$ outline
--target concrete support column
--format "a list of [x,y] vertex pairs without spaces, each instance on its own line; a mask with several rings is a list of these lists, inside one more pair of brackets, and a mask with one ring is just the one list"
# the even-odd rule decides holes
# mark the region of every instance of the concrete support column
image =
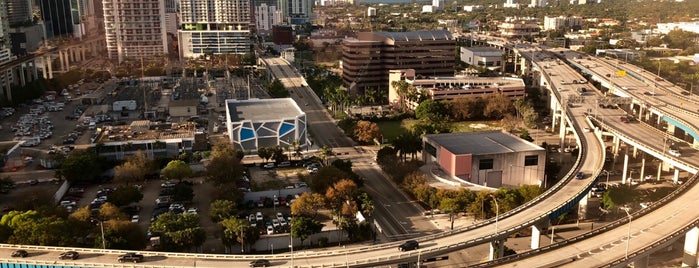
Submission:
[[85,48],[81,48],[80,50],[81,56],[81,61],[87,60],[86,59],[86,53]]
[[659,182],[661,179],[661,175],[663,163],[662,159],[659,164],[657,170],[658,170],[657,172],[657,176],[656,178]]
[[10,80],[12,77],[13,76],[12,71],[6,71],[4,75],[5,77],[5,89],[6,87],[5,93],[4,95],[7,100],[12,100],[12,84],[10,81]]
[[589,195],[584,195],[579,202],[578,207],[578,220],[585,220],[587,215],[588,207],[588,201]]
[[673,182],[678,183],[679,179],[679,171],[680,173],[679,169],[676,168],[674,169]]
[[58,52],[59,58],[59,66],[61,71],[66,71],[66,64],[64,60],[63,52],[59,50]]
[[33,80],[37,80],[39,78],[38,73],[37,63],[36,59],[32,59],[31,62],[32,68]]
[[[45,57],[46,61],[46,67],[48,70],[48,79],[53,79],[53,61],[51,61],[51,56],[49,55]],[[46,78],[45,76],[44,78]]]
[[667,133],[674,136],[675,132],[675,127],[676,129],[675,125],[671,124],[668,124],[667,129]]
[[[494,259],[499,258],[503,257],[504,253],[504,240],[497,240],[489,243],[490,247],[489,248],[489,260],[496,260]],[[496,250],[497,252],[497,258],[496,255]]]
[[[628,171],[628,163],[629,157],[628,153],[629,152],[625,152],[624,157],[622,173],[622,184],[626,184]],[[626,150],[628,151],[628,149]]]
[[25,63],[20,63],[18,67],[19,79],[20,86],[24,86],[26,85],[25,68]]
[[643,112],[644,108],[643,110],[644,106],[643,105],[639,105],[639,109],[638,118],[641,119],[642,119]]
[[536,224],[531,226],[532,230],[531,241],[531,249],[536,249],[540,247],[541,229]]
[[649,255],[646,255],[646,256],[638,258],[639,259],[634,260],[633,265],[634,268],[647,268],[648,266],[649,259]]
[[564,146],[566,130],[566,127],[565,116],[562,111],[560,118],[559,133],[560,144],[562,148]]
[[635,158],[639,157],[638,156],[638,147],[636,147],[634,146],[632,150],[632,156]]
[[620,139],[616,136],[614,136],[613,139],[612,152],[614,155],[618,155],[619,151],[620,143]]
[[685,238],[684,251],[682,261],[682,267],[697,267],[698,263],[697,255],[699,244],[699,227],[695,227],[686,232]]
[[645,156],[646,155],[642,156],[641,161],[640,177],[639,177],[641,182],[644,182],[645,180],[645,165],[646,159],[645,161]]

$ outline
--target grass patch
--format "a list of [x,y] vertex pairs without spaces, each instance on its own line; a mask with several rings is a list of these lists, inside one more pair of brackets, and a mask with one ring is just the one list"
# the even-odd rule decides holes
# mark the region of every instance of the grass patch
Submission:
[[[385,138],[390,142],[398,136],[409,131],[413,126],[419,122],[419,120],[413,119],[406,119],[399,121],[383,121],[377,122],[378,125]],[[499,121],[463,121],[461,122],[455,122],[451,124],[452,132],[468,132],[492,130],[497,130],[501,129]]]
[[501,129],[500,123],[497,121],[464,121],[460,122],[454,122],[451,127],[453,132],[473,132],[478,131],[497,130]]

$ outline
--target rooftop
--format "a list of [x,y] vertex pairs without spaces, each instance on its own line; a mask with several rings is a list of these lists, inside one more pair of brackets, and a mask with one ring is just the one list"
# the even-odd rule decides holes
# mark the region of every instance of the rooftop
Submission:
[[500,54],[504,53],[503,51],[497,48],[491,47],[463,47],[463,49],[474,52],[487,52],[502,53]]
[[401,32],[378,32],[374,33],[396,41],[412,41],[435,40],[449,40],[453,39],[451,33],[445,30],[426,30],[421,31]]
[[232,122],[242,121],[243,120],[262,121],[277,120],[285,118],[294,117],[303,113],[294,100],[290,98],[279,98],[275,99],[260,99],[238,100],[226,100],[226,109],[230,116]]
[[194,138],[196,125],[194,122],[174,123],[160,123],[143,120],[139,121],[134,121],[131,125],[125,126],[107,126],[95,142],[96,143],[123,142],[143,141],[154,140],[162,140],[188,138]]
[[495,130],[493,131],[488,131],[461,133],[456,133],[434,134],[425,135],[425,139],[431,140],[440,145],[449,151],[457,155],[462,155],[466,154],[479,155],[508,153],[522,151],[527,151],[544,150],[544,149],[532,143],[502,131]]

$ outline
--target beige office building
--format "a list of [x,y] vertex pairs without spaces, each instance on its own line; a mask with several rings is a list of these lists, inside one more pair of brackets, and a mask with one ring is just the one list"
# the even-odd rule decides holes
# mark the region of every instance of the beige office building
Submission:
[[117,59],[121,62],[129,58],[135,58],[148,57],[162,55],[167,53],[167,45],[165,15],[165,1],[157,0],[103,0],[105,31],[108,55],[109,59]]

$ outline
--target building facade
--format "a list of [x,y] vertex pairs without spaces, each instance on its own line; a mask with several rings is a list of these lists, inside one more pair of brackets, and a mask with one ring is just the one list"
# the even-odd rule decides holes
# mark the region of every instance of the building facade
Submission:
[[502,67],[503,61],[502,55],[505,53],[501,50],[493,47],[460,47],[460,59],[461,61],[473,66],[482,66],[490,68],[498,68]]
[[509,38],[533,38],[539,36],[540,28],[535,20],[527,19],[516,19],[511,21],[502,23],[498,26],[499,33],[502,37]]
[[167,45],[165,15],[165,5],[164,1],[156,0],[103,0],[105,31],[108,57],[111,59],[116,59],[120,62],[130,58],[134,59],[153,56],[162,55],[167,53]]
[[[74,13],[71,4],[78,4],[70,0],[39,0],[39,6],[41,13],[43,24],[44,24],[47,38],[50,38],[56,36],[72,36],[74,32],[74,25],[80,23],[80,19],[77,12]],[[77,6],[74,7],[77,11]]]
[[557,17],[551,17],[545,16],[544,21],[543,30],[546,31],[569,30],[581,30],[583,21],[581,17],[565,17],[561,16]]
[[28,22],[31,22],[32,18],[32,4],[31,0],[6,0],[6,6],[9,26],[14,26]]
[[307,119],[306,115],[291,98],[282,98],[280,99],[260,99],[238,100],[226,100],[226,116],[227,120],[226,124],[230,140],[235,148],[245,151],[257,151],[260,147],[287,146],[297,146],[304,148],[308,146],[309,142],[307,138]]
[[265,2],[255,7],[255,20],[256,30],[259,32],[266,32],[268,33],[272,31],[272,26],[282,24],[277,15],[278,12],[277,6],[273,5],[267,5]]
[[189,58],[201,56],[206,53],[221,54],[243,54],[252,52],[250,39],[252,22],[252,15],[251,0],[237,0],[233,1],[219,0],[181,0],[180,5],[180,28],[178,32],[180,51],[180,58]]
[[454,76],[454,50],[456,43],[448,31],[440,30],[433,31],[393,32],[363,32],[358,34],[356,39],[345,39],[342,43],[342,57],[343,83],[349,90],[351,94],[362,94],[368,89],[385,90],[389,88],[388,78],[389,70],[398,69],[414,69],[417,77]]
[[[391,70],[389,77],[389,103],[397,103],[400,97],[392,85],[394,81],[405,81],[413,86],[420,92],[426,92],[430,99],[435,100],[444,100],[449,101],[460,98],[471,97],[484,97],[496,94],[502,94],[513,100],[524,98],[526,95],[524,79],[511,77],[488,77],[466,76],[438,77],[434,77],[427,79],[416,79],[414,70],[410,69],[405,69],[401,70]],[[409,106],[414,109],[420,103],[409,103]]]
[[524,185],[538,185],[542,186],[546,183],[545,178],[546,149],[508,133],[497,131],[484,131],[480,132],[435,134],[425,135],[423,139],[423,162],[436,164],[450,176],[454,179],[462,183],[477,185],[493,188],[506,187],[514,188]]

